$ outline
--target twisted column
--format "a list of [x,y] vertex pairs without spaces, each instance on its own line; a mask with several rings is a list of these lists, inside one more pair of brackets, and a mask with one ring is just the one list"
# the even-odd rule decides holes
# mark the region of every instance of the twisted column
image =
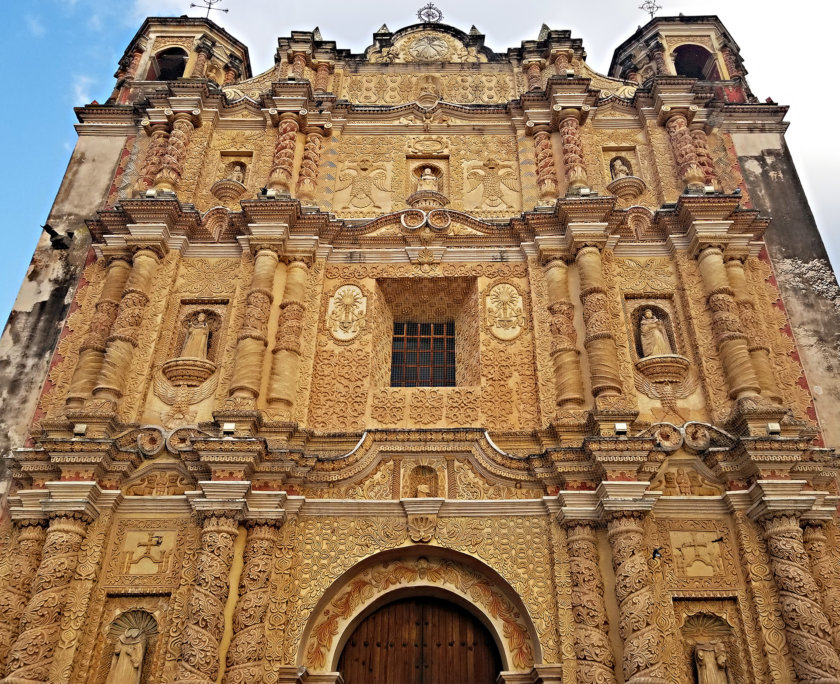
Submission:
[[624,679],[627,684],[664,684],[666,680],[663,662],[664,637],[655,623],[655,601],[652,576],[647,561],[650,555],[645,539],[641,513],[629,511],[613,515],[608,521],[608,534],[611,547],[616,579],[615,590],[619,605],[619,632],[624,644],[624,656],[623,663]]
[[730,286],[734,294],[740,320],[744,329],[749,356],[760,387],[760,394],[777,404],[782,404],[783,400],[772,367],[770,359],[770,349],[766,341],[766,337],[763,333],[753,301],[749,294],[743,262],[739,259],[729,259],[725,265]]
[[741,329],[738,314],[738,307],[724,266],[722,249],[715,246],[708,246],[701,251],[698,257],[698,264],[707,298],[707,303],[712,313],[712,328],[715,341],[727,379],[730,398],[737,399],[758,394],[761,388],[753,368],[747,346],[747,340]]
[[141,177],[141,184],[144,189],[148,189],[153,186],[156,177],[162,166],[163,158],[167,148],[170,135],[168,123],[155,122],[149,125],[148,129],[151,140],[145,156],[144,163],[140,173]]
[[290,75],[299,80],[304,78],[304,72],[306,64],[306,55],[303,53],[294,53],[290,67]]
[[128,276],[116,316],[106,343],[106,347],[93,398],[117,402],[123,395],[125,380],[134,351],[138,344],[139,330],[148,301],[153,280],[159,261],[158,253],[148,248],[142,248],[135,253],[131,270]]
[[832,642],[836,650],[840,648],[840,582],[838,582],[840,572],[836,567],[836,558],[828,547],[825,527],[826,521],[808,521],[804,531],[803,540],[810,562],[811,572],[820,591],[820,595],[825,614],[832,627]]
[[739,65],[734,53],[730,47],[724,47],[721,51],[722,56],[728,72],[731,79],[744,76],[743,70],[740,65]]
[[209,515],[204,519],[195,582],[187,607],[187,619],[183,634],[183,645],[176,682],[195,684],[215,684],[219,669],[219,646],[224,630],[224,612],[229,590],[229,577],[233,558],[234,542],[238,532],[238,523],[234,518],[221,515]]
[[328,91],[328,86],[331,67],[330,62],[319,61],[316,66],[316,72],[313,87],[315,93],[323,93]]
[[665,61],[665,52],[663,47],[659,46],[652,51],[652,57],[656,75],[667,75],[668,70]]
[[702,127],[696,127],[691,129],[690,133],[693,143],[698,165],[702,171],[705,185],[718,188],[720,183],[708,145],[708,139],[706,134]]
[[559,126],[562,142],[563,158],[567,184],[567,192],[576,190],[587,186],[587,176],[585,168],[580,133],[579,114],[578,110],[563,110],[560,114],[561,120]]
[[193,66],[192,75],[193,78],[206,78],[206,73],[207,65],[213,54],[214,43],[210,42],[205,38],[200,41],[196,47],[196,59]]
[[244,567],[240,578],[239,595],[233,619],[233,636],[227,655],[227,665],[223,684],[243,684],[260,680],[262,673],[262,661],[266,649],[265,623],[269,600],[269,583],[273,556],[277,540],[277,529],[273,523],[253,523],[249,530],[244,555]]
[[314,199],[317,186],[320,158],[322,146],[322,136],[320,130],[314,129],[307,133],[303,152],[303,156],[299,173],[297,187],[297,197],[302,200],[310,200]]
[[554,68],[556,75],[563,76],[565,77],[570,67],[570,62],[568,52],[559,52],[556,57],[554,63]]
[[599,567],[599,556],[594,528],[590,523],[575,521],[567,525],[567,543],[572,591],[572,608],[575,624],[574,638],[579,681],[603,684],[615,684],[614,659],[608,635],[608,621],[604,599],[604,586]]
[[541,126],[535,129],[534,136],[535,157],[539,195],[541,200],[555,200],[558,193],[557,180],[550,129],[546,126]]
[[87,334],[82,344],[77,365],[70,383],[66,402],[67,408],[80,408],[85,400],[89,398],[96,384],[104,361],[107,342],[119,309],[121,299],[131,267],[127,256],[120,256],[112,259],[108,266],[103,287]]
[[527,86],[528,90],[537,90],[541,88],[542,60],[536,59],[538,60],[527,60],[523,63],[523,67],[527,80]]
[[195,128],[194,116],[198,116],[199,110],[193,110],[193,112],[180,112],[175,114],[172,129],[162,161],[161,167],[155,178],[154,187],[159,190],[174,191],[181,180],[183,170],[182,166],[187,154],[192,133]]
[[677,166],[680,179],[686,188],[702,188],[704,184],[704,172],[698,161],[694,140],[688,128],[687,120],[684,114],[678,112],[669,117],[665,126],[669,136],[671,147]]
[[548,309],[551,316],[550,326],[552,334],[551,356],[552,358],[557,396],[556,402],[559,407],[566,408],[584,405],[584,391],[574,319],[575,312],[568,287],[568,267],[563,259],[555,259],[546,266],[545,271],[549,302]]
[[269,249],[261,249],[256,253],[254,270],[246,300],[246,307],[243,325],[239,333],[229,396],[256,399],[259,394],[265,348],[267,344],[267,327],[273,296],[273,284],[279,261],[277,254]]
[[290,411],[296,395],[298,370],[300,358],[300,344],[304,313],[304,302],[308,268],[304,262],[292,261],[288,267],[283,298],[281,305],[268,389],[268,404],[273,407]]
[[299,123],[296,115],[289,113],[284,113],[278,127],[278,137],[275,147],[273,160],[268,183],[269,188],[285,192],[290,190]]
[[17,635],[20,621],[26,607],[31,585],[42,558],[42,552],[46,533],[41,520],[20,522],[15,546],[11,550],[12,556],[8,583],[0,597],[0,668],[0,675],[4,671],[4,667],[12,642]]
[[20,622],[20,631],[10,651],[4,684],[47,684],[54,652],[59,640],[62,614],[68,597],[68,588],[73,577],[79,560],[79,551],[87,530],[87,521],[67,515],[58,515],[51,520],[46,535],[40,562],[32,584],[32,595],[27,604]]
[[584,342],[588,357],[593,396],[620,395],[622,391],[615,340],[611,332],[600,250],[594,246],[586,246],[578,251],[576,257],[579,272],[583,313],[586,335]]
[[800,684],[834,684],[840,681],[840,659],[832,644],[833,636],[831,626],[819,602],[819,589],[811,573],[797,514],[780,512],[763,519],[764,532],[775,580],[780,593],[781,610],[792,654],[794,669]]

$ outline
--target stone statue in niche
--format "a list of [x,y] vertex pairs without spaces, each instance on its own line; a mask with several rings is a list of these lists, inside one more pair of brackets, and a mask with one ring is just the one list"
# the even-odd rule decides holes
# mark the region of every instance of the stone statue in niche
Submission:
[[111,666],[105,684],[139,684],[141,680],[143,659],[145,654],[146,642],[145,634],[139,629],[135,627],[125,630],[118,638],[112,658]]
[[229,179],[239,183],[244,184],[245,178],[245,172],[246,168],[244,163],[240,162],[232,162],[227,166],[226,175]]
[[438,192],[438,179],[431,167],[425,167],[422,172],[418,181],[417,187],[417,191],[427,191]]
[[190,358],[207,359],[207,354],[210,331],[210,327],[207,316],[204,312],[200,312],[188,322],[188,331],[185,340],[181,356],[185,358]]
[[695,662],[698,680],[698,684],[730,684],[727,672],[727,660],[725,648],[721,642],[698,643],[695,647]]
[[623,157],[616,157],[611,160],[610,166],[612,178],[614,180],[621,178],[627,177],[632,175],[632,171],[628,162]]
[[644,357],[673,354],[673,351],[665,322],[657,318],[651,309],[646,309],[642,317],[639,322],[639,332],[640,344]]

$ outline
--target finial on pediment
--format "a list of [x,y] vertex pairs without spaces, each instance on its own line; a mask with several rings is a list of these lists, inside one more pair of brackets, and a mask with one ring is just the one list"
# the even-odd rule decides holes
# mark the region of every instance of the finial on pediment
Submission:
[[539,42],[547,39],[550,29],[547,24],[543,23],[540,30],[538,38]]
[[314,40],[318,40],[319,41],[323,40],[322,34],[321,33],[319,27],[316,26],[313,32],[313,36]]

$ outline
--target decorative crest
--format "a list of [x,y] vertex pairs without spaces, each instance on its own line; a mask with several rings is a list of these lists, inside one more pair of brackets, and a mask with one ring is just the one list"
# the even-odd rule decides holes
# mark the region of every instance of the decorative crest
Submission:
[[655,0],[645,0],[638,8],[650,14],[652,20],[656,13],[657,12],[662,9],[662,6],[658,4]]
[[431,2],[421,8],[417,13],[417,18],[426,23],[439,23],[443,19],[443,15],[440,9]]
[[230,11],[227,8],[223,9],[214,6],[223,0],[200,0],[200,4],[191,3],[190,8],[196,7],[197,8],[202,8],[207,10],[206,14],[206,18],[209,18],[209,14],[211,10],[220,11],[226,13]]

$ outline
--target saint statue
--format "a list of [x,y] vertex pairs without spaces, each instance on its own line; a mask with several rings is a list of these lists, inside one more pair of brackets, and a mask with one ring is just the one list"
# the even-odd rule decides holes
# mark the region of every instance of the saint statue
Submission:
[[188,358],[206,359],[210,328],[206,313],[200,312],[189,324],[188,332],[186,337],[181,356]]
[[242,164],[234,164],[231,173],[231,179],[235,181],[240,183],[244,183],[244,170]]
[[112,658],[111,666],[105,684],[139,684],[141,680],[142,666],[146,645],[146,638],[143,632],[137,628],[128,628],[118,638]]
[[612,162],[612,174],[614,180],[619,178],[631,176],[631,172],[629,168],[625,165],[621,158],[616,157]]
[[729,684],[727,673],[726,653],[722,643],[716,642],[710,643],[698,643],[695,647],[695,662],[697,670],[698,680],[698,684]]
[[664,321],[657,319],[651,309],[646,309],[643,316],[639,324],[639,328],[641,345],[644,357],[672,354],[673,352]]
[[418,182],[417,191],[429,191],[438,192],[438,180],[431,168],[427,167],[423,169],[423,171]]

